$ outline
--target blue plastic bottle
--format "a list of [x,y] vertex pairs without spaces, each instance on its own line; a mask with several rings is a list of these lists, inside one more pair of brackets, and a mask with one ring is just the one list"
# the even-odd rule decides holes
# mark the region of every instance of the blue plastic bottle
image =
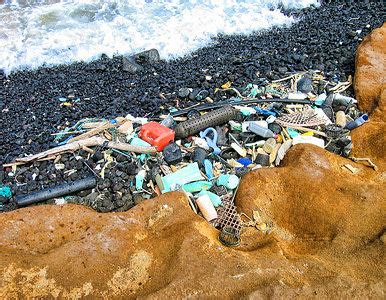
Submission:
[[367,114],[364,114],[355,120],[348,123],[345,128],[351,130],[352,130],[362,125],[369,120],[369,118]]

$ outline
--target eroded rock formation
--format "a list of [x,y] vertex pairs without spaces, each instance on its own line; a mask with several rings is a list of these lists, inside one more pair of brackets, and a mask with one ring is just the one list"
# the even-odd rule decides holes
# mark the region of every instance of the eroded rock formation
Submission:
[[362,44],[358,48],[356,60],[355,89],[356,97],[359,102],[360,108],[370,113],[371,121],[352,132],[352,137],[354,141],[354,155],[372,157],[379,164],[386,165],[386,70],[386,22],[382,27],[375,30],[368,36],[364,40]]

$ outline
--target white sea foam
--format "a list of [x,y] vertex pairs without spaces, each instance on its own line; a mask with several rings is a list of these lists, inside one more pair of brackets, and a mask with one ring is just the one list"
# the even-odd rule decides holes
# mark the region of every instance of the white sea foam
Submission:
[[317,0],[174,0],[82,0],[43,0],[27,1],[6,0],[0,7],[0,68],[8,73],[14,70],[25,68],[34,68],[44,65],[53,65],[78,61],[89,61],[98,57],[103,53],[111,57],[115,54],[130,54],[152,48],[158,49],[162,58],[168,59],[183,56],[211,42],[211,38],[220,33],[227,34],[248,34],[254,31],[270,28],[275,25],[284,26],[295,22],[292,18],[287,17],[277,9],[280,4],[287,8],[302,8],[318,2]]

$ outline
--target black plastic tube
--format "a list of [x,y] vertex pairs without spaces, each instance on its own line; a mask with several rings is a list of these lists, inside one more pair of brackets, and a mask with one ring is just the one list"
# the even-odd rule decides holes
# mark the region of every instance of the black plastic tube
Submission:
[[29,194],[16,196],[16,201],[19,206],[24,206],[35,203],[71,194],[80,191],[88,189],[95,187],[97,183],[96,178],[92,177],[87,178],[68,183],[59,185],[51,188],[45,189]]
[[210,112],[197,118],[191,119],[184,122],[180,123],[174,128],[175,132],[176,138],[184,138],[197,133],[207,128],[212,127],[226,123],[232,119],[236,116],[237,112],[232,106],[226,104],[222,109],[218,109]]
[[[309,100],[295,100],[284,98],[285,99],[277,98],[273,98],[271,99],[264,99],[246,100],[242,100],[238,101],[232,100],[221,101],[214,103],[206,104],[194,107],[194,110],[201,111],[211,109],[219,108],[223,107],[227,105],[244,105],[264,103],[271,103],[275,102],[280,103],[286,103],[291,104],[291,103],[312,105],[314,103]],[[171,116],[175,117],[187,114],[193,108],[187,108],[189,109],[184,109],[171,113]]]

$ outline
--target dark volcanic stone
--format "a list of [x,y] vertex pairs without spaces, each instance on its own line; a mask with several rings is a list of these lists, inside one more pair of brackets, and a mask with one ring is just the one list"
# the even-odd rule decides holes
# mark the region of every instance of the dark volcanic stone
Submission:
[[299,92],[306,93],[310,93],[313,89],[312,83],[312,79],[308,76],[303,76],[297,83],[297,89]]
[[[131,58],[122,57],[122,70],[129,73],[134,74],[144,69],[143,68],[143,67],[138,64]],[[103,83],[102,84],[103,86]]]
[[178,97],[183,98],[184,98],[188,97],[190,93],[190,89],[188,88],[180,88],[178,91]]
[[3,204],[7,204],[9,201],[9,199],[5,197],[1,196],[0,197],[0,205],[2,203]]
[[156,49],[152,49],[139,53],[134,56],[136,61],[139,63],[143,62],[154,63],[159,61],[160,60],[160,56],[158,50]]

